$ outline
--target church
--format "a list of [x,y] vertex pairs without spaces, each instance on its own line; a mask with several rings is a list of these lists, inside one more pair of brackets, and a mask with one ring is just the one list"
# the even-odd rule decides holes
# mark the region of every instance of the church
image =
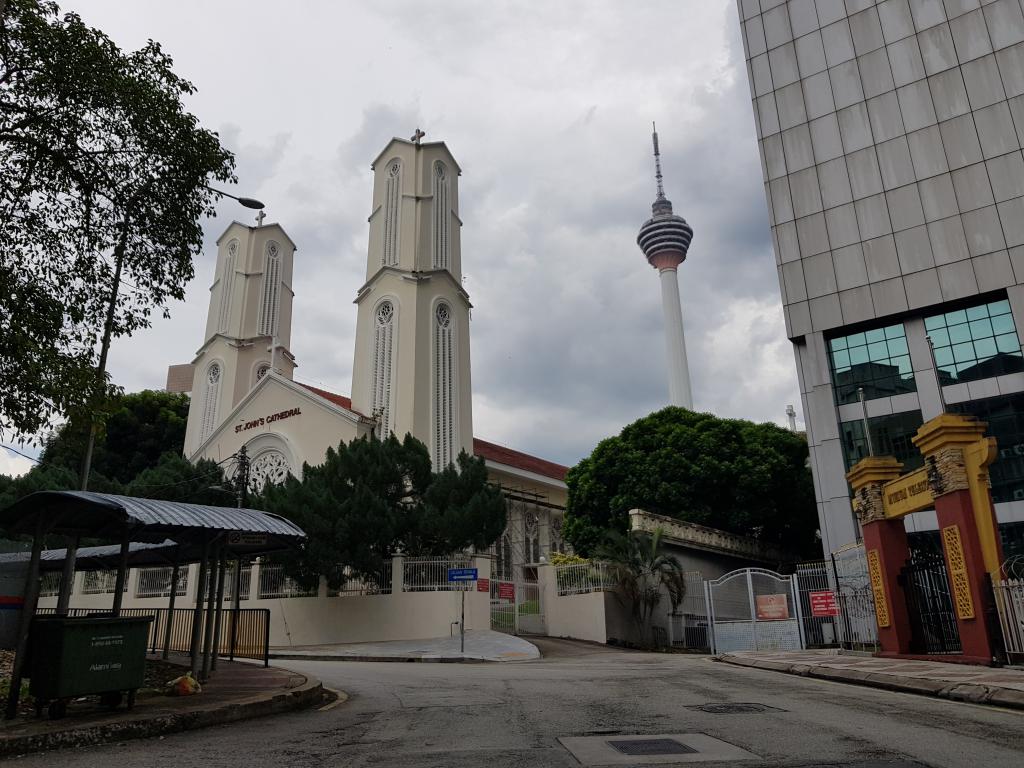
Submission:
[[297,356],[291,347],[295,244],[280,224],[231,224],[217,241],[217,259],[203,344],[190,364],[169,367],[167,389],[192,394],[184,448],[187,459],[225,461],[245,448],[250,460],[250,486],[255,488],[301,474],[303,464],[319,465],[329,447],[368,435],[411,434],[427,445],[435,469],[454,462],[461,451],[484,458],[491,480],[502,487],[508,503],[508,526],[494,547],[493,578],[518,581],[522,566],[544,561],[552,551],[565,551],[560,532],[566,499],[565,466],[474,437],[470,356],[470,298],[463,287],[458,185],[461,169],[444,142],[422,142],[419,130],[412,140],[393,138],[371,163],[374,177],[365,283],[353,289],[357,317],[351,395],[335,393],[294,381]]

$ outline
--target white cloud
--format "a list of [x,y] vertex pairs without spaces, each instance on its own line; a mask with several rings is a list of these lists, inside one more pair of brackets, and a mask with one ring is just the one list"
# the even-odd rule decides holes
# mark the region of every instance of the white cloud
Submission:
[[[472,339],[475,431],[481,436],[569,464],[590,451],[596,441],[667,402],[658,278],[635,245],[637,227],[649,216],[654,189],[648,126],[658,120],[668,195],[697,232],[680,279],[696,404],[720,415],[784,422],[784,405],[798,402],[795,372],[785,337],[734,0],[632,3],[600,0],[555,3],[457,0],[431,6],[409,0],[371,3],[180,2],[79,0],[65,3],[128,49],[156,38],[175,59],[177,70],[200,87],[189,106],[238,155],[239,193],[262,199],[297,243],[293,348],[300,363],[297,376],[347,394],[350,388],[355,309],[350,302],[364,277],[371,180],[368,164],[392,135],[407,136],[418,126],[448,143],[464,171],[460,188],[464,269],[474,305]],[[227,202],[207,228],[207,242],[185,302],[172,307],[172,318],[113,346],[110,366],[115,380],[129,390],[163,385],[167,364],[189,361],[202,342],[216,237],[229,221],[249,214]]]
[[25,457],[15,453],[4,447],[0,452],[0,475],[4,475],[16,477],[27,473],[35,463],[31,460]]

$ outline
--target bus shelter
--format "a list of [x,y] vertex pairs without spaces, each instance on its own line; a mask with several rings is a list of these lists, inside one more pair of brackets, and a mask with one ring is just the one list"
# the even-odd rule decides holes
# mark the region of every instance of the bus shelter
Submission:
[[[41,491],[27,496],[0,512],[0,527],[9,535],[28,535],[33,538],[25,582],[23,608],[18,627],[6,718],[16,716],[30,627],[39,596],[40,572],[55,568],[58,561],[64,566],[67,551],[43,550],[47,536],[82,537],[117,541],[117,546],[82,552],[88,564],[116,565],[117,575],[110,614],[119,616],[128,569],[134,565],[151,564],[160,560],[174,566],[174,584],[180,566],[199,563],[197,592],[189,648],[193,675],[204,680],[216,664],[216,654],[212,652],[222,616],[225,568],[228,559],[240,559],[297,547],[306,536],[302,530],[283,517],[256,510],[191,504],[82,491]],[[70,590],[72,578],[63,578],[60,590]],[[176,589],[170,589],[169,607],[173,610]],[[207,603],[205,624],[202,619],[204,595]],[[234,590],[237,610],[239,590]],[[242,569],[235,567],[236,578]]]

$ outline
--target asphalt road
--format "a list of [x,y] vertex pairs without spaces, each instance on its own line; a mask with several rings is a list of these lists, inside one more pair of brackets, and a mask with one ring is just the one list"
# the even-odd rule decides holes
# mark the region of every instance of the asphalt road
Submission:
[[[539,641],[546,658],[536,662],[492,664],[432,664],[287,661],[284,666],[318,676],[327,686],[349,692],[348,702],[324,711],[312,710],[144,741],[31,756],[8,761],[19,768],[62,766],[211,768],[217,766],[388,766],[435,766],[441,768],[581,765],[560,743],[557,737],[703,733],[740,747],[762,758],[734,764],[752,766],[983,766],[987,768],[1024,767],[1024,713],[858,687],[715,663],[703,657],[622,652],[567,641]],[[777,709],[752,713],[713,714],[691,707],[723,703],[760,703]]]

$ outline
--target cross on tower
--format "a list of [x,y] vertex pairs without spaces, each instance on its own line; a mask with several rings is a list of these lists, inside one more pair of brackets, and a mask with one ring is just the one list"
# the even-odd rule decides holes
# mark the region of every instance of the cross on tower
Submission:
[[257,214],[256,217],[257,227],[261,227],[266,216],[265,212],[261,209]]
[[418,145],[422,137],[426,135],[424,131],[417,127],[413,135],[410,140],[414,142]]

